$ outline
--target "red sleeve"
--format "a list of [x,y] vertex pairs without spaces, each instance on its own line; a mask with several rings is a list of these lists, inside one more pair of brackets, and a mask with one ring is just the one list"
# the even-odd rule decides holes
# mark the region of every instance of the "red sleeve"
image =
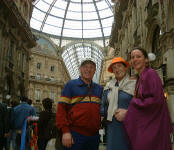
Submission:
[[59,129],[64,133],[70,132],[69,125],[70,127],[70,123],[67,117],[68,116],[67,112],[68,114],[68,105],[64,103],[60,103],[57,105],[56,120],[56,124],[58,128]]

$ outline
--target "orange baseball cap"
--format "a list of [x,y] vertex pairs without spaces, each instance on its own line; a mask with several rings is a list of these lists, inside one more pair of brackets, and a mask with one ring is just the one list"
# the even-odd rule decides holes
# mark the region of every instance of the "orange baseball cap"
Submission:
[[121,57],[115,57],[117,58],[113,58],[110,65],[109,64],[108,71],[112,73],[113,73],[112,69],[112,65],[116,63],[121,63],[125,64],[128,69],[129,67],[130,66],[128,62],[126,61]]

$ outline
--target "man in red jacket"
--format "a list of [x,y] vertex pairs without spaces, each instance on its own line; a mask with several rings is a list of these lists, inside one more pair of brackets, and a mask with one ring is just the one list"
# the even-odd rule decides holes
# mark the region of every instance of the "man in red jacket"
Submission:
[[81,76],[77,79],[69,81],[65,86],[62,92],[62,94],[59,100],[56,117],[56,123],[58,127],[62,132],[62,143],[64,147],[64,150],[98,150],[99,142],[99,134],[98,132],[100,128],[101,123],[100,116],[100,107],[101,99],[103,88],[99,85],[93,82],[92,79],[95,73],[96,69],[96,65],[94,61],[90,59],[87,59],[81,62],[80,69]]

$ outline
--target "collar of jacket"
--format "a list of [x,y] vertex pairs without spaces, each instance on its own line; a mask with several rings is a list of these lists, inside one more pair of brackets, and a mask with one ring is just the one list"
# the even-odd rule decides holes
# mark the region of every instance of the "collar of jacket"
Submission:
[[[82,87],[83,86],[89,87],[87,86],[89,85],[85,83],[81,78],[80,76],[77,81],[78,86]],[[91,80],[90,88],[94,88],[95,86],[94,82],[92,81]]]

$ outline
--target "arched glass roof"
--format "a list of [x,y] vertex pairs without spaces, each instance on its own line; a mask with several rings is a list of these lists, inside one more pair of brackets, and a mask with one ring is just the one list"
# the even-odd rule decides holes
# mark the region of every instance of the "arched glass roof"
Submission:
[[[104,49],[106,47],[107,41],[111,33],[112,23],[114,19],[112,6],[111,4],[111,0],[36,0],[33,4],[34,7],[30,23],[31,28],[41,32],[55,36],[60,41],[56,44],[60,47],[62,47],[63,40],[70,39],[77,39],[78,41],[82,41],[94,39],[96,40],[98,39],[102,40]],[[77,78],[79,74],[79,69],[78,71],[79,64],[82,58],[93,58],[97,63],[97,68],[95,76],[95,82],[99,79],[101,65],[101,61],[103,57],[102,51],[101,53],[102,48],[88,43],[80,42],[68,47],[67,48],[62,55],[64,60],[71,77],[73,78]]]
[[92,43],[84,43],[83,42],[79,43],[73,44],[67,47],[63,53],[62,56],[64,60],[66,66],[69,72],[72,79],[75,79],[79,77],[80,71],[79,73],[79,68],[81,61],[85,59],[86,58],[90,58],[95,61],[96,65],[96,72],[93,79],[96,82],[98,82],[100,74],[101,68],[101,63],[103,56],[103,55],[100,48]]

